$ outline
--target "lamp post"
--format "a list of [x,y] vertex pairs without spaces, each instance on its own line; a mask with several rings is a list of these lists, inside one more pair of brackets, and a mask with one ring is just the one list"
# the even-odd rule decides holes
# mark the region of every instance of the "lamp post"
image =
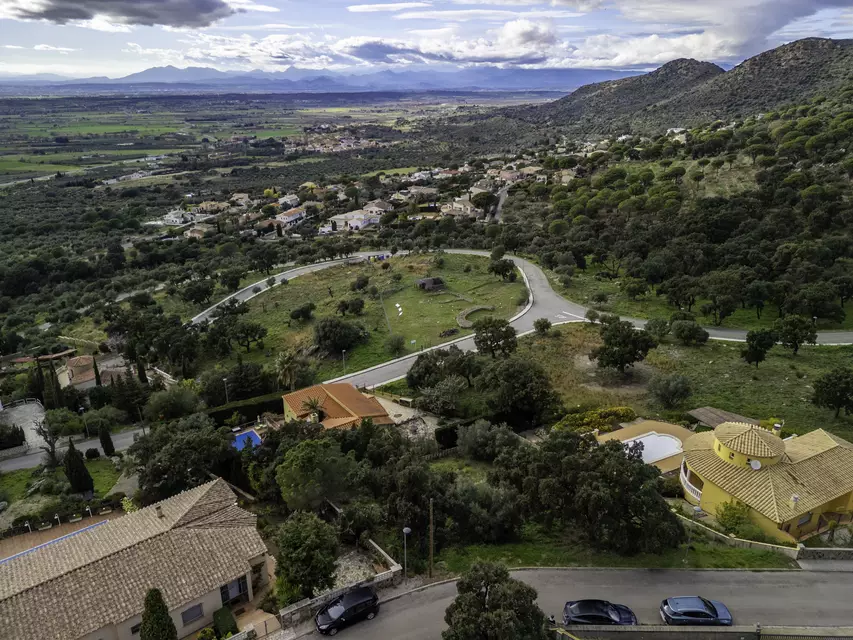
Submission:
[[88,426],[87,421],[84,414],[85,410],[85,408],[81,406],[78,410],[79,413],[84,422],[84,428],[86,433],[86,437],[89,438],[90,436],[88,429]]
[[411,531],[410,527],[404,527],[402,531],[404,535],[404,579],[407,579],[407,538]]
[[222,379],[224,384],[225,390],[226,400],[226,404],[230,404],[229,396],[228,391],[228,381],[227,377]]
[[346,349],[344,349],[342,350],[343,362],[343,371],[345,375],[346,373]]

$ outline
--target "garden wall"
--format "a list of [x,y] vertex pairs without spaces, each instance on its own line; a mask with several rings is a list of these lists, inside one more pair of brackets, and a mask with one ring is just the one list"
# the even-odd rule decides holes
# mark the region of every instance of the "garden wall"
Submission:
[[795,560],[800,556],[800,548],[765,543],[742,539],[727,535],[698,522],[676,513],[675,515],[680,519],[685,527],[692,528],[703,532],[726,545],[742,548],[749,548],[764,551],[770,551],[783,554]]

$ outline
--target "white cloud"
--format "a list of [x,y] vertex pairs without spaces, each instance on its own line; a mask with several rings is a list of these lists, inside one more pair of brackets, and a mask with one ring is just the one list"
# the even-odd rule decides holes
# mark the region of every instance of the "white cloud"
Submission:
[[296,25],[284,23],[267,23],[269,24],[251,25],[218,25],[211,28],[216,30],[227,31],[240,31],[244,32],[253,31],[264,31],[293,30],[305,29],[322,26],[320,25],[313,25],[309,26],[301,25]]
[[351,5],[347,7],[347,11],[358,13],[383,12],[392,12],[427,7],[433,6],[429,2],[401,2],[399,3],[373,4],[367,4]]
[[25,49],[25,47],[17,45],[4,45],[4,48],[9,49],[16,49],[20,50],[21,49]]
[[474,20],[495,21],[493,22],[523,18],[550,18],[555,19],[580,17],[584,14],[561,10],[543,10],[517,11],[490,9],[467,9],[465,10],[432,10],[410,11],[394,15],[393,19],[406,20],[441,20],[453,22],[462,22]]
[[252,0],[226,0],[227,4],[234,9],[240,11],[276,12],[280,12],[277,7],[270,6],[257,3]]
[[57,47],[52,45],[44,44],[38,44],[33,47],[34,50],[39,51],[46,51],[57,52],[65,54],[72,52],[77,51],[77,49],[64,47]]

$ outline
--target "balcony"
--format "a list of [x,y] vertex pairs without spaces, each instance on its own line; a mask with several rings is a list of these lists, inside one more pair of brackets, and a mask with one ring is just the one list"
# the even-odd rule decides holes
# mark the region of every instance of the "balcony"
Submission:
[[683,460],[680,469],[680,481],[682,486],[687,493],[694,498],[697,502],[701,501],[701,497],[702,493],[701,489],[692,484],[689,478],[690,474],[685,462]]

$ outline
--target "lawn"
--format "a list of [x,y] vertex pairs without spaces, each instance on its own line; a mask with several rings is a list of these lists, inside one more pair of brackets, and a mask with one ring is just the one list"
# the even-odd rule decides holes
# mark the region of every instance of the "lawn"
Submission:
[[[651,352],[645,362],[639,365],[624,379],[615,375],[601,374],[586,355],[599,341],[597,328],[589,324],[572,324],[559,327],[559,337],[539,337],[532,335],[519,340],[519,354],[543,366],[565,405],[586,408],[620,405],[633,407],[637,412],[648,417],[658,416],[671,420],[682,420],[684,409],[710,405],[757,419],[775,418],[784,420],[786,430],[802,434],[817,428],[824,428],[853,441],[853,415],[834,418],[831,410],[819,408],[811,403],[812,385],[815,378],[834,367],[850,363],[853,358],[853,347],[805,346],[797,356],[777,345],[769,353],[766,361],[757,368],[747,365],[740,357],[740,344],[712,340],[703,347],[686,347],[667,341]],[[648,397],[645,386],[651,376],[661,372],[682,374],[690,378],[693,394],[681,410],[664,411]],[[391,392],[404,394],[402,388],[394,388]]]
[[485,483],[488,472],[492,467],[489,463],[468,460],[464,458],[454,456],[436,460],[430,463],[430,467],[435,471],[449,471],[469,479],[476,484]]
[[[571,286],[566,288],[561,285],[555,275],[549,273],[549,280],[553,288],[566,298],[578,303],[625,317],[642,318],[662,317],[667,319],[677,310],[668,304],[664,296],[657,296],[651,291],[646,295],[633,300],[620,291],[620,280],[599,280],[594,276],[603,268],[590,264],[585,271],[578,270],[572,278]],[[770,328],[778,317],[776,306],[768,304],[764,308],[761,319],[757,318],[755,310],[740,308],[722,322],[722,327],[746,329]],[[841,324],[834,323],[826,319],[819,319],[816,326],[820,330],[853,330],[853,301],[848,301],[845,306],[846,318]],[[711,326],[713,320],[701,316],[698,309],[709,300],[699,298],[692,309],[701,324]],[[606,303],[593,303],[592,296],[597,293],[604,293],[608,295]]]
[[638,568],[780,568],[787,569],[798,568],[795,562],[786,556],[772,552],[731,547],[700,538],[695,535],[688,550],[686,545],[660,554],[640,554],[633,556],[623,556],[611,553],[595,551],[583,542],[573,540],[571,535],[557,531],[547,531],[536,525],[525,525],[519,542],[496,545],[475,545],[448,548],[441,551],[436,558],[438,566],[453,574],[464,573],[475,561],[487,561],[500,563],[510,568],[519,567],[615,567]]
[[408,175],[418,170],[418,167],[398,167],[400,168],[382,169],[363,174],[363,177],[370,177],[382,174],[391,176],[400,175]]
[[[242,356],[246,361],[265,362],[265,349],[274,353],[285,347],[310,352],[313,342],[314,327],[319,318],[336,316],[338,301],[362,297],[366,303],[361,316],[347,315],[346,319],[361,324],[369,333],[369,340],[346,353],[346,371],[357,371],[394,358],[384,346],[390,331],[405,337],[407,351],[418,351],[471,332],[462,329],[452,337],[440,337],[440,332],[458,327],[456,317],[459,312],[478,305],[494,306],[494,311],[482,311],[472,315],[471,320],[489,314],[507,319],[516,313],[524,287],[523,282],[507,283],[487,273],[488,260],[482,257],[446,254],[442,268],[433,264],[434,255],[397,257],[390,260],[392,267],[383,271],[377,262],[337,266],[297,277],[284,286],[280,285],[250,301],[248,319],[259,322],[269,329],[264,351],[256,347]],[[318,359],[318,379],[328,379],[345,373],[343,359]],[[443,292],[427,292],[417,289],[415,281],[427,275],[442,277],[448,288]],[[315,318],[311,322],[290,321],[290,311],[309,301],[316,304]],[[365,291],[360,294],[351,290],[350,285],[361,274],[370,278],[368,287],[375,285],[382,293],[382,299],[372,297]],[[403,276],[398,283],[392,279],[395,272]]]
[[[26,497],[28,483],[32,482],[34,469],[24,469],[16,471],[0,473],[0,496],[10,504],[22,500]],[[120,475],[111,461],[105,458],[86,461],[86,466],[94,482],[94,488],[96,496],[103,497],[112,489]],[[58,479],[65,479],[64,473],[60,467],[54,471],[53,476]]]

